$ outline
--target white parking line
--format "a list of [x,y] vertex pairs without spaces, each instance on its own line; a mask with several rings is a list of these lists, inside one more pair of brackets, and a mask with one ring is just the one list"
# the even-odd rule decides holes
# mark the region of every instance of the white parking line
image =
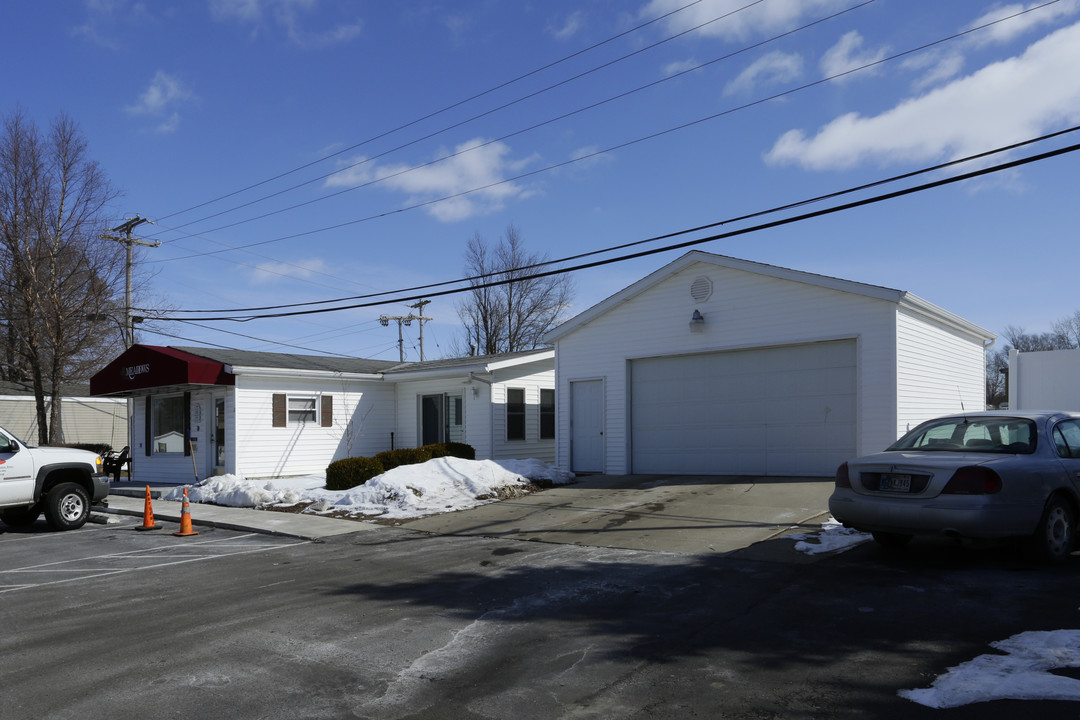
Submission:
[[[306,544],[306,541],[270,545],[251,543],[230,544],[227,548],[221,548],[221,544],[253,536],[255,534],[247,534],[236,537],[185,543],[189,547],[180,555],[166,553],[162,555],[162,551],[179,549],[174,546],[167,548],[152,548],[93,556],[9,569],[0,571],[0,578],[9,575],[31,575],[39,573],[81,573],[77,576],[33,583],[17,583],[0,581],[0,594],[34,588],[83,581],[120,574],[161,568],[175,565],[262,552]],[[165,561],[128,568],[79,567],[71,568],[61,568],[57,566],[75,563],[89,563],[111,560],[116,561],[145,559],[151,556]],[[189,555],[192,546],[214,552],[202,555]],[[224,549],[224,552],[215,552]]]

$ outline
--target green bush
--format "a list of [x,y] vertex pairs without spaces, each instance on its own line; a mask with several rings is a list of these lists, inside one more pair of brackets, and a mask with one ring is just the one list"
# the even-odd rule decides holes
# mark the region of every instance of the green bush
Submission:
[[433,458],[430,451],[425,448],[401,448],[397,449],[378,453],[373,457],[387,470],[403,465],[416,464],[422,463]]
[[451,442],[445,443],[449,456],[470,460],[476,460],[476,452],[474,447],[465,443]]
[[471,460],[475,460],[475,449],[471,446],[464,443],[451,442],[423,445],[421,449],[428,450],[433,458],[442,457],[453,457]]
[[347,490],[362,484],[385,471],[383,466],[376,458],[362,457],[353,457],[332,462],[326,469],[326,489],[336,491]]

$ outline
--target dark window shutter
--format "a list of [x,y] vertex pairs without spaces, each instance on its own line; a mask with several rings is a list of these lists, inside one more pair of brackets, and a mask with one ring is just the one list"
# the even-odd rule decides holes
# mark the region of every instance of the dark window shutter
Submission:
[[273,394],[272,399],[272,427],[285,427],[287,418],[286,405],[286,394]]
[[184,433],[186,441],[184,451],[184,456],[190,456],[192,451],[191,436],[191,393],[186,391],[183,395],[184,415]]
[[145,400],[145,455],[149,457],[152,453],[152,399],[150,395],[146,395]]
[[321,397],[321,427],[333,427],[333,396],[330,394],[323,394]]

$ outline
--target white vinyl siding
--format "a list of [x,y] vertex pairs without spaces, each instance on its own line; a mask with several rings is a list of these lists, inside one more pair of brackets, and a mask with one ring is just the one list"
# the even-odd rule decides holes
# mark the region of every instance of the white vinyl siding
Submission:
[[904,308],[899,308],[897,315],[897,417],[896,438],[922,422],[939,416],[957,412],[982,410],[985,406],[985,348],[963,333]]
[[[310,378],[272,378],[246,374],[237,376],[234,392],[234,422],[236,438],[228,438],[236,458],[236,465],[246,477],[275,477],[301,475],[324,471],[330,462],[350,456],[369,456],[390,447],[390,433],[393,429],[393,388],[377,381],[325,380]],[[291,420],[285,427],[273,427],[272,395],[283,392],[291,397],[321,397],[329,392],[333,399],[333,425],[324,428],[317,422],[296,423]]]
[[[491,459],[538,459],[551,464],[555,460],[555,439],[540,439],[540,388],[554,389],[555,385],[554,368],[538,369],[539,362],[496,371],[491,397],[493,426],[492,431],[493,444]],[[525,407],[525,440],[507,440],[506,410],[507,392],[509,388],[524,389]]]
[[[577,379],[605,379],[605,409],[606,473],[624,474],[630,471],[630,441],[627,417],[630,360],[667,355],[769,347],[846,339],[857,340],[857,453],[882,448],[894,439],[895,426],[894,323],[895,304],[885,300],[699,262],[657,283],[557,341],[556,350],[560,397],[568,397],[569,383]],[[569,427],[569,409],[564,402],[559,407],[558,465],[569,466],[569,446],[565,429]],[[707,301],[695,301],[688,290],[695,279],[708,276],[716,289]],[[694,309],[700,310],[706,321],[693,332],[689,326]]]
[[1055,351],[1023,352],[1011,351],[1009,363],[1009,408],[1015,410],[1062,410],[1080,412],[1080,350],[1068,349]]
[[463,435],[460,441],[473,447],[478,458],[490,457],[490,387],[477,379],[466,384],[459,375],[449,378],[401,382],[394,382],[396,415],[394,447],[419,447],[422,441],[418,398],[429,395],[452,395],[461,397],[463,404]]

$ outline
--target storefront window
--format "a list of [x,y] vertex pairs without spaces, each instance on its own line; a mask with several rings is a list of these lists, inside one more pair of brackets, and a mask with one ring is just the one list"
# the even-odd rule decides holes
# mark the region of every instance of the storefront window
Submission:
[[154,397],[152,406],[153,453],[184,453],[184,447],[185,417],[184,396],[171,396],[169,397]]

